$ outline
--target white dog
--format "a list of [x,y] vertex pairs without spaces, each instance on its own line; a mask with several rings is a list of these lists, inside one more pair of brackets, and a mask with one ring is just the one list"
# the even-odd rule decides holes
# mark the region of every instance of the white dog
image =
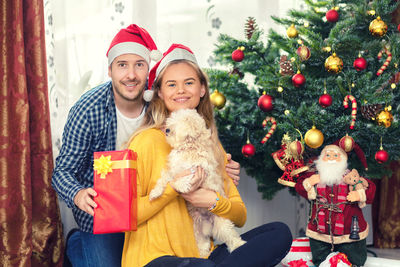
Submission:
[[[150,200],[154,199],[162,195],[168,182],[172,180],[176,174],[180,173],[185,170],[199,166],[205,171],[207,175],[200,187],[218,192],[225,197],[223,177],[218,174],[217,168],[218,162],[212,150],[213,142],[211,138],[211,130],[206,128],[205,120],[194,109],[182,109],[172,113],[166,122],[167,142],[171,145],[172,149],[168,157],[167,168],[163,170],[162,174],[155,187],[150,193]],[[215,215],[206,208],[198,208],[193,206],[187,202],[188,210],[193,219],[195,236],[201,257],[205,257],[209,255],[210,251],[210,237],[226,244],[230,252],[245,243],[234,229],[233,223],[229,220]],[[179,192],[186,193],[194,190],[191,186],[190,179],[194,176],[192,174],[178,180],[174,185]]]

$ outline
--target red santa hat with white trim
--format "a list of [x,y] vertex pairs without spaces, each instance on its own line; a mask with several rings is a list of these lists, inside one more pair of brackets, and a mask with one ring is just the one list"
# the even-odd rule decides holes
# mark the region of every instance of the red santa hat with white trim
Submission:
[[148,83],[148,87],[146,91],[145,89],[144,95],[144,99],[148,102],[152,100],[153,94],[153,89],[152,89],[154,81],[156,80],[162,70],[171,62],[177,60],[187,60],[192,62],[198,64],[194,54],[191,49],[181,44],[172,44],[167,51],[163,53],[162,59],[154,65],[149,74]]
[[140,27],[135,24],[131,24],[126,28],[120,30],[113,39],[108,50],[106,54],[108,58],[108,64],[111,65],[114,59],[119,56],[123,54],[135,54],[140,56],[144,58],[149,65],[151,59],[155,61],[159,61],[162,56],[161,52],[157,50],[157,47],[149,33],[145,29]]
[[368,167],[365,155],[363,151],[360,146],[356,143],[352,137],[347,134],[345,136],[340,139],[335,141],[334,144],[338,146],[342,149],[348,154],[352,151],[354,151],[357,156],[361,162],[361,163],[365,169],[366,170],[368,170]]

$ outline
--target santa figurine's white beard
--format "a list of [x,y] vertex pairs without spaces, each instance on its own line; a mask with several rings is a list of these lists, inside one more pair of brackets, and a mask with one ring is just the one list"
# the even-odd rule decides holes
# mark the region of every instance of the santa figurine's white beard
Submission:
[[343,160],[339,162],[333,161],[334,162],[324,161],[323,162],[322,157],[319,157],[315,162],[317,171],[320,176],[320,183],[326,185],[331,186],[335,184],[340,184],[342,181],[343,176],[347,168],[347,161]]

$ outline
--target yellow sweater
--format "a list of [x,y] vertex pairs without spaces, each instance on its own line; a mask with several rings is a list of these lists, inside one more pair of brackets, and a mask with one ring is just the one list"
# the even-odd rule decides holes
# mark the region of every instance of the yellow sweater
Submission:
[[[187,210],[185,201],[169,184],[162,196],[152,201],[149,201],[149,194],[159,178],[162,170],[165,166],[167,161],[167,157],[171,150],[162,131],[154,129],[150,129],[141,133],[133,139],[129,147],[137,153],[137,182],[138,204],[138,231],[126,232],[122,260],[122,266],[131,267],[143,266],[152,260],[161,256],[168,255],[172,255],[180,257],[199,257],[199,255],[193,230],[193,221]],[[246,208],[235,186],[230,178],[225,174],[227,179],[225,179],[225,191],[228,198],[220,198],[213,212],[218,215],[229,219],[238,227],[243,226],[246,220]]]

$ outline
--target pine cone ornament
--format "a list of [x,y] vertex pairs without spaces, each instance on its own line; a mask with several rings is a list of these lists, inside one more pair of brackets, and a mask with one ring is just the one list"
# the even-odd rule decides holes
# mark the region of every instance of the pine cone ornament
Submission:
[[392,83],[398,84],[400,81],[400,72],[397,72],[392,78],[389,82]]
[[255,19],[252,17],[248,17],[248,18],[245,25],[245,34],[247,38],[247,39],[251,39],[252,36],[255,30],[257,30],[257,25]]
[[287,59],[287,57],[286,55],[282,55],[280,59],[280,74],[283,76],[292,76],[294,73],[293,67],[291,61]]
[[239,76],[240,80],[241,79],[245,76],[244,75],[239,69],[240,68],[236,68],[232,69],[229,73],[229,75],[235,75],[235,74]]
[[376,118],[377,114],[381,111],[383,110],[383,108],[382,104],[365,104],[361,106],[361,113],[363,117],[369,120]]

